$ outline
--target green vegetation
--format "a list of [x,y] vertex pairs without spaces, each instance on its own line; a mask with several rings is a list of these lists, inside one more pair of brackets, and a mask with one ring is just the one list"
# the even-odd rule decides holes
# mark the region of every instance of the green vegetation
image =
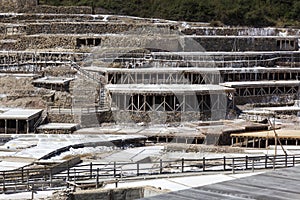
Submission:
[[252,26],[256,27],[269,26],[300,26],[300,0],[40,0],[40,3],[45,4],[58,6],[67,5],[79,6],[83,5],[86,6],[101,7],[114,14],[123,14],[135,16],[146,17],[160,18],[176,20],[189,21],[216,22],[220,22],[228,25],[243,26]]

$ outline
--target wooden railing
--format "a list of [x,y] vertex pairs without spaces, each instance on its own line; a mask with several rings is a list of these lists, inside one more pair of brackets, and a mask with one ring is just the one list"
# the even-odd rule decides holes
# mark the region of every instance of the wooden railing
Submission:
[[94,113],[106,111],[108,110],[108,108],[100,106],[89,106],[77,108],[70,107],[56,106],[51,106],[48,108],[48,112],[54,114],[76,114],[80,113],[83,114]]
[[183,173],[201,173],[227,171],[231,173],[235,173],[239,171],[269,169],[292,167],[300,163],[300,155],[286,155],[270,156],[267,155],[263,156],[227,157],[216,158],[182,159],[168,161],[160,160],[152,162],[121,162],[80,164],[73,167],[65,167],[61,169],[57,168],[55,170],[52,168],[22,168],[18,170],[6,171],[0,171],[0,193],[11,193],[25,191],[29,191],[44,190],[50,187],[62,186],[67,187],[71,185],[81,187],[80,181],[84,181],[89,187],[98,187],[102,184],[115,182],[117,186],[117,181],[135,178],[136,179],[145,179],[146,177],[157,176],[164,176],[179,175]]

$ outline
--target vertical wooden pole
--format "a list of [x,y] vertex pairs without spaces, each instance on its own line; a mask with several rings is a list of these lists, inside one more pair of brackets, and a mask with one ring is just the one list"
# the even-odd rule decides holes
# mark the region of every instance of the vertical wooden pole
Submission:
[[265,168],[267,168],[268,155],[265,155]]
[[90,163],[90,180],[92,177],[92,165],[93,165],[91,161]]
[[203,171],[205,171],[205,163],[206,165],[205,161],[205,157],[203,157]]
[[247,171],[248,168],[248,156],[246,156],[245,159],[245,167]]
[[293,168],[295,165],[295,155],[293,155]]
[[6,190],[5,185],[5,181],[6,183],[5,176],[5,170],[3,173],[3,193],[4,195]]
[[21,178],[23,184],[24,181],[24,168],[22,166],[21,171]]
[[223,160],[223,170],[226,171],[226,157],[224,155]]
[[184,158],[182,158],[181,165],[181,171],[183,174],[184,170]]
[[160,159],[160,174],[162,174],[163,168],[162,159]]
[[137,176],[139,176],[139,162],[137,162]]
[[97,168],[96,181],[96,188],[99,188],[99,168]]
[[113,167],[114,167],[113,171],[114,173],[114,177],[116,177],[116,162],[114,162]]
[[232,172],[234,175],[235,171],[235,160],[236,159],[232,158]]
[[[52,187],[52,177],[53,179],[52,174],[52,169],[50,169],[49,172],[50,183],[50,187]],[[75,180],[74,181],[75,183]]]

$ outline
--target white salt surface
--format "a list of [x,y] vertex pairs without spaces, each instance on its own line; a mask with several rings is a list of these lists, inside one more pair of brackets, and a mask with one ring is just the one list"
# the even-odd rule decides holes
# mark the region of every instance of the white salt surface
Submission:
[[[21,192],[23,193],[9,194],[0,194],[0,199],[7,200],[25,200],[32,199],[32,192]],[[36,193],[34,193],[34,199],[43,199],[51,196],[53,192],[54,191],[39,191]]]
[[[0,149],[7,149],[8,146],[10,150],[15,150],[15,152],[10,154],[11,158],[15,157],[17,162],[19,158],[23,158],[40,159],[53,152],[59,149],[67,147],[72,147],[72,145],[87,145],[87,146],[92,144],[110,141],[117,140],[122,140],[138,138],[145,138],[144,136],[136,135],[71,135],[67,134],[53,135],[48,135],[20,134],[16,135],[10,135],[14,138],[2,146]],[[11,170],[20,168],[20,167],[28,165],[28,162],[24,162],[23,165],[17,165],[13,162],[7,161],[6,165],[0,165],[0,170]]]

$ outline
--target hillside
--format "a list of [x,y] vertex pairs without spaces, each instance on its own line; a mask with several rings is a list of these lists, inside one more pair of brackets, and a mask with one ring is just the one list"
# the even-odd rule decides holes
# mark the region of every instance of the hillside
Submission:
[[75,0],[40,0],[40,4],[45,4],[59,6],[71,6],[69,5],[78,6],[91,6],[95,8],[100,7],[106,9],[113,14],[123,14],[144,17],[162,18],[166,19],[188,21],[196,21],[211,22],[216,25],[222,24],[238,26],[252,26],[256,27],[269,26],[277,26],[281,27],[290,26],[300,26],[300,1],[296,0],[209,0],[211,1],[203,0],[125,0]]

